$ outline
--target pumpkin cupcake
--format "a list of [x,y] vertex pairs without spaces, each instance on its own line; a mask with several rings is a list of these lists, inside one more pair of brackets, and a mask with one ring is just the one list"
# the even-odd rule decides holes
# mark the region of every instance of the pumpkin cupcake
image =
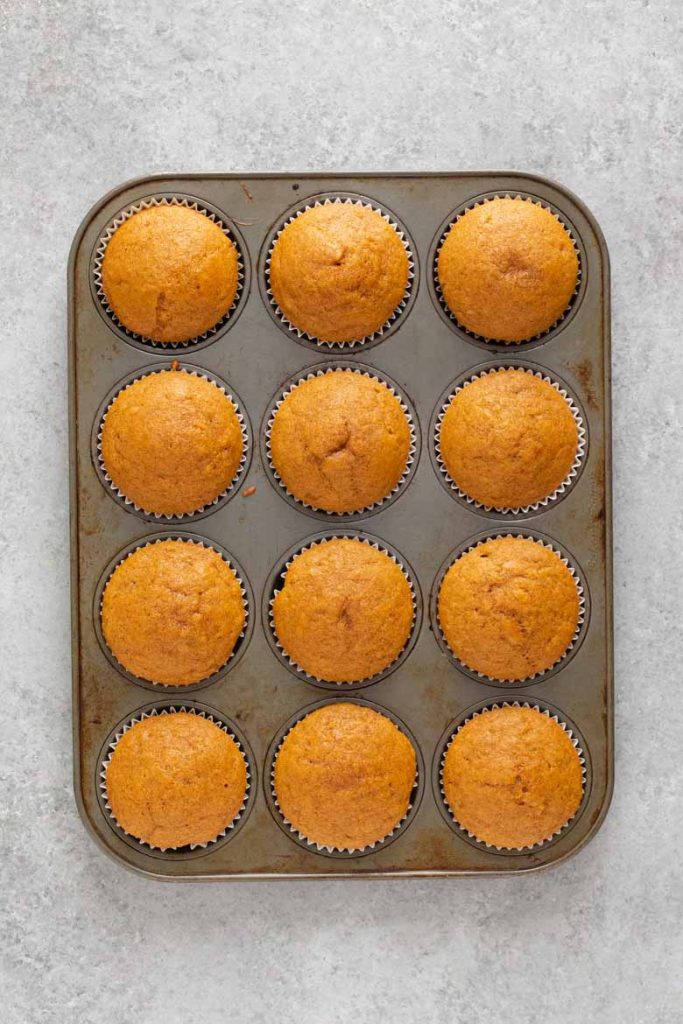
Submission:
[[578,283],[579,265],[577,252],[569,232],[552,212],[538,203],[521,197],[497,197],[470,208],[452,224],[438,254],[437,273],[442,295],[448,308],[462,327],[484,338],[509,343],[517,343],[528,340],[550,328],[566,311]]
[[478,840],[502,849],[522,849],[550,839],[574,817],[582,800],[584,785],[581,757],[567,730],[554,719],[534,708],[504,705],[476,714],[455,735],[447,748],[442,769],[442,789],[446,802],[455,821]]
[[317,846],[351,852],[364,849],[387,838],[403,820],[408,812],[417,769],[416,754],[410,741],[389,718],[367,706],[337,702],[311,711],[287,733],[277,753],[273,776],[274,795],[281,814],[300,837]]
[[193,513],[212,503],[233,483],[240,467],[244,446],[240,421],[234,404],[224,391],[211,380],[183,370],[169,369],[139,378],[119,392],[105,414],[101,436],[101,458],[105,471],[115,488],[129,501],[146,512],[170,517]]
[[559,555],[539,541],[527,537],[509,536],[490,539],[459,556],[445,574],[438,594],[438,620],[446,643],[457,659],[469,669],[500,682],[519,682],[549,669],[566,654],[573,641],[580,623],[580,592],[573,574]]
[[160,343],[180,343],[200,336],[216,325],[230,309],[237,294],[239,277],[238,258],[235,245],[216,222],[200,211],[185,206],[161,204],[141,209],[123,221],[106,244],[101,267],[101,286],[107,303],[121,324],[130,331]]
[[165,849],[205,844],[219,837],[238,817],[245,803],[248,782],[246,761],[237,743],[220,727],[205,717],[183,711],[147,717],[134,723],[118,740],[105,767],[105,789],[107,801],[116,822],[124,831],[150,846]]
[[347,202],[330,202],[310,207],[287,223],[275,241],[270,257],[269,282],[274,300],[285,319],[298,330],[321,342],[344,343],[365,339],[380,329],[393,315],[403,300],[408,286],[410,269],[408,253],[398,232],[379,211],[361,203]]
[[571,406],[554,385],[530,371],[520,368],[506,368],[488,372],[466,383],[450,400],[440,424],[438,435],[441,462],[453,482],[464,494],[485,506],[499,510],[526,508],[552,496],[572,472],[579,449],[579,428]]
[[411,429],[400,400],[382,380],[350,369],[337,369],[302,381],[288,392],[276,410],[270,430],[270,450],[272,466],[289,493],[311,507],[333,513],[350,513],[359,511],[381,501],[395,489],[406,471],[411,450]]
[[413,593],[404,571],[390,555],[357,538],[334,538],[320,542],[296,555],[286,571],[282,589],[276,593],[272,603],[273,627],[279,646],[294,665],[318,680],[337,683],[361,682],[385,670],[399,657],[410,636],[414,616]]
[[104,590],[101,611],[102,632],[107,645],[118,662],[130,673],[147,681],[174,686],[191,685],[209,677],[228,661],[245,626],[245,606],[240,583],[234,571],[215,549],[188,541],[171,539],[149,544],[136,550],[116,567]]

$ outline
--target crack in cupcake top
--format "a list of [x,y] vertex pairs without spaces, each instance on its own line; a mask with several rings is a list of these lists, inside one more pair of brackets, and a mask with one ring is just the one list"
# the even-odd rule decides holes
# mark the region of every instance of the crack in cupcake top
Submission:
[[272,602],[272,621],[275,634],[282,649],[295,666],[315,679],[335,683],[360,682],[383,671],[396,661],[410,639],[415,613],[413,590],[405,572],[389,554],[358,538],[340,537],[325,540],[301,551],[287,566],[282,589],[276,592]]
[[339,369],[301,381],[287,393],[278,405],[269,428],[269,448],[273,469],[291,495],[310,507],[337,514],[360,511],[380,502],[394,490],[407,469],[412,447],[411,427],[400,401],[383,381],[348,369]]
[[286,224],[275,240],[270,256],[268,270],[269,286],[278,309],[290,324],[308,337],[324,343],[352,343],[364,340],[381,330],[398,309],[405,297],[410,282],[410,259],[404,242],[397,230],[381,212],[361,202],[324,202],[305,209]]
[[160,344],[184,344],[206,335],[222,321],[234,305],[240,285],[240,259],[235,243],[216,221],[197,207],[178,202],[161,202],[153,205],[142,205],[117,223],[98,255],[96,274],[102,297],[118,323],[134,336]]

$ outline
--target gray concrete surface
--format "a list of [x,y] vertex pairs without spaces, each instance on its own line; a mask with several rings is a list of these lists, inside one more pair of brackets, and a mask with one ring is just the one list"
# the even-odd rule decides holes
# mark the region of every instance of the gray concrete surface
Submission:
[[[678,0],[394,2],[390,0],[212,2],[0,0],[0,332],[0,625],[2,646],[0,1016],[6,1024],[251,1021],[404,1022],[674,1024],[683,1020],[683,817],[681,584],[682,402],[681,7]],[[576,859],[545,875],[523,879],[368,883],[295,883],[194,887],[161,886],[127,874],[97,852],[77,818],[71,791],[65,268],[70,239],[89,205],[115,183],[142,172],[194,169],[444,169],[504,167],[538,171],[563,181],[586,201],[603,224],[613,260],[616,544],[617,789],[602,833]]]

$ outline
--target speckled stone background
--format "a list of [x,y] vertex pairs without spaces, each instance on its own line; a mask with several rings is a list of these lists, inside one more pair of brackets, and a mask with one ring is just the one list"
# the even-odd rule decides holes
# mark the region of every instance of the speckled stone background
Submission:
[[[398,2],[391,0],[278,0],[93,3],[86,0],[0,0],[0,332],[0,637],[2,645],[0,1015],[6,1024],[281,1022],[463,1022],[667,1024],[683,1021],[683,734],[681,608],[683,341],[681,142],[682,9],[679,0],[481,0]],[[544,875],[515,879],[168,886],[134,877],[104,857],[87,836],[76,814],[71,782],[65,270],[69,243],[85,211],[105,190],[133,175],[161,170],[524,168],[557,178],[585,199],[605,229],[613,266],[617,729],[617,785],[612,808],[599,835],[577,858]]]

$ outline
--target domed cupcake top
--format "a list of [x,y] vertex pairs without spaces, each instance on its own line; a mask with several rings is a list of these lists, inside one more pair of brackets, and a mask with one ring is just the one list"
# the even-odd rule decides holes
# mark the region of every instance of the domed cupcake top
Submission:
[[552,838],[576,814],[583,796],[583,770],[580,755],[568,733],[555,719],[531,707],[506,705],[487,710],[474,716],[457,732],[447,749],[442,768],[442,788],[448,806],[456,822],[479,840],[499,848],[522,849]]
[[103,637],[117,661],[132,674],[148,681],[176,686],[193,684],[209,677],[227,662],[245,625],[245,607],[240,584],[233,570],[216,550],[193,542],[171,539],[150,544],[135,551],[116,567],[104,590],[101,613]]
[[101,284],[107,303],[118,319],[128,330],[159,343],[181,343],[202,335],[216,325],[230,309],[237,294],[239,279],[238,255],[235,245],[216,222],[198,210],[181,205],[161,204],[139,210],[123,221],[106,244],[101,267]]
[[399,399],[382,380],[348,369],[337,369],[302,381],[286,395],[275,414],[270,434],[271,459],[274,469],[289,492],[299,500],[315,508],[334,513],[350,513],[370,506],[388,496],[399,482],[407,467],[411,446],[411,433],[409,424]]
[[492,679],[508,682],[524,680],[549,669],[566,653],[572,642],[580,622],[580,599],[576,580],[560,555],[540,542],[528,537],[511,536],[491,538],[459,556],[445,573],[438,596],[438,612],[439,624],[449,648],[466,667]]
[[409,639],[414,615],[413,594],[405,573],[389,554],[357,538],[334,538],[316,544],[296,555],[286,571],[283,588],[275,595],[272,607],[274,631],[282,650],[296,666],[315,678],[329,682],[348,683],[361,681],[385,670],[397,659]]
[[538,203],[521,197],[497,197],[470,208],[452,224],[439,252],[437,263],[438,279],[444,301],[459,323],[468,330],[486,339],[515,343],[528,340],[550,328],[565,312],[577,285],[579,269],[578,255],[569,232],[552,212]]
[[247,790],[247,768],[244,756],[236,742],[215,723],[199,715],[181,711],[147,717],[133,724],[117,741],[106,768],[105,785],[107,800],[116,821],[125,832],[152,846],[167,849],[207,843],[215,839],[234,822],[244,803]]
[[274,300],[287,321],[300,331],[322,342],[341,343],[359,341],[378,331],[392,316],[404,298],[409,280],[409,258],[403,242],[397,231],[380,212],[362,203],[332,202],[310,207],[287,223],[276,240],[271,253],[269,281]]
[[579,430],[575,416],[568,402],[552,383],[522,368],[505,368],[486,373],[469,382],[451,398],[442,419],[438,436],[441,460],[451,479],[464,494],[485,506],[500,509],[514,509],[528,507],[551,496],[568,477],[576,460],[579,447]]
[[274,787],[277,804],[284,817],[302,837],[319,846],[342,850],[359,850],[385,839],[406,816],[416,778],[416,756],[410,740],[388,717],[366,706],[337,702],[312,711],[297,723],[286,736],[277,754],[274,769]]
[[119,392],[106,413],[101,435],[101,457],[106,473],[121,494],[141,509],[159,515],[178,516],[194,512],[213,502],[233,483],[239,469],[244,447],[241,427],[235,406],[226,393],[211,380],[183,370],[168,369],[139,378]]

